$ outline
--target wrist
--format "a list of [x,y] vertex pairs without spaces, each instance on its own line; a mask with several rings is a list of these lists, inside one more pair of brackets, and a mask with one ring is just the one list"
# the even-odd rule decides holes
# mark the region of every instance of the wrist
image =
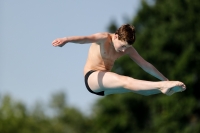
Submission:
[[63,39],[65,40],[63,41],[67,43],[68,39],[68,37],[64,37]]

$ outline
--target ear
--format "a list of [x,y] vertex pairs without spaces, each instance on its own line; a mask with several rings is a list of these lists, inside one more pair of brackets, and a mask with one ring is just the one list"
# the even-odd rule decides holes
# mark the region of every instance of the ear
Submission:
[[118,39],[118,34],[115,34],[114,39]]

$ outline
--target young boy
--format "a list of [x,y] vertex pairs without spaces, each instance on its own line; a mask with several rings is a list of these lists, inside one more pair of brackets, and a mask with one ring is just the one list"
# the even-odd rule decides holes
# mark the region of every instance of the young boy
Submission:
[[[57,39],[52,42],[53,46],[57,46],[61,47],[65,45],[66,43],[70,42],[74,43],[85,44],[92,43],[89,50],[88,57],[87,61],[84,68],[85,82],[86,87],[89,92],[102,96],[106,95],[119,93],[134,92],[143,95],[150,95],[159,93],[163,93],[167,95],[171,95],[176,92],[180,92],[185,91],[186,87],[183,82],[175,81],[170,81],[164,76],[152,65],[142,58],[138,53],[133,47],[132,45],[135,41],[135,28],[129,24],[125,24],[120,27],[115,33],[98,33],[87,36],[75,36],[60,38]],[[163,81],[154,82],[135,79],[131,77],[121,75],[111,72],[114,63],[119,57],[127,55],[145,71]]]

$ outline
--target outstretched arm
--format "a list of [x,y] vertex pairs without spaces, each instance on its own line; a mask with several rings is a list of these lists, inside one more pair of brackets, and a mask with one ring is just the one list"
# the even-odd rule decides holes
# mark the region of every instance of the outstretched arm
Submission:
[[129,47],[131,48],[127,49],[126,53],[127,51],[127,53],[133,61],[137,63],[143,70],[155,77],[159,79],[164,81],[168,81],[168,79],[163,75],[151,64],[142,58],[138,53],[133,47]]
[[52,42],[53,46],[57,46],[61,47],[65,45],[65,44],[69,42],[81,44],[92,43],[100,43],[105,40],[108,36],[108,33],[95,33],[97,34],[93,34],[88,36],[72,36],[68,37],[60,38],[57,39]]

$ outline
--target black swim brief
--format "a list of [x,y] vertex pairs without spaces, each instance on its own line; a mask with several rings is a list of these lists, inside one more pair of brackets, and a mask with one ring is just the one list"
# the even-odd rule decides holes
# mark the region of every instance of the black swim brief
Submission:
[[88,84],[88,79],[90,75],[91,74],[96,71],[92,70],[91,70],[87,72],[85,76],[85,84],[88,91],[92,93],[100,96],[104,96],[104,91],[99,92],[95,92],[91,90]]

